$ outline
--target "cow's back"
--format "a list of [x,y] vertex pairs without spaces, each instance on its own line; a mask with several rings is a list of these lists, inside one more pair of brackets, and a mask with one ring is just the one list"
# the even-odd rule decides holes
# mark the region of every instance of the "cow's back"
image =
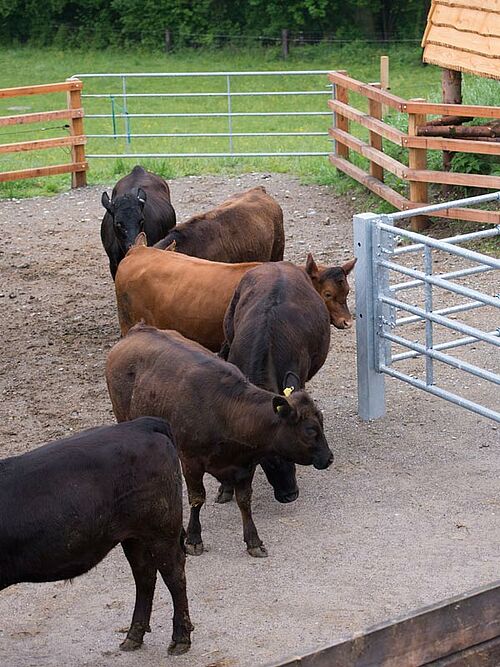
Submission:
[[175,240],[177,251],[188,255],[215,261],[228,263],[278,261],[283,259],[284,245],[283,212],[278,203],[260,186],[233,196],[210,211],[195,215],[186,222],[180,224],[164,239],[155,245],[162,250]]
[[287,373],[292,372],[298,376],[301,388],[319,370],[327,356],[330,340],[330,326],[328,312],[323,301],[302,269],[288,262],[264,264],[251,270],[242,278],[226,314],[224,324],[226,340],[229,345],[228,361],[237,365],[251,382],[275,392],[282,392]]
[[115,283],[120,328],[123,335],[135,324],[141,321],[161,329],[172,329],[214,351],[219,349],[223,339],[223,319],[226,308],[239,281],[246,271],[254,267],[255,263],[233,264],[214,263],[178,253],[140,246],[131,249],[119,266]]

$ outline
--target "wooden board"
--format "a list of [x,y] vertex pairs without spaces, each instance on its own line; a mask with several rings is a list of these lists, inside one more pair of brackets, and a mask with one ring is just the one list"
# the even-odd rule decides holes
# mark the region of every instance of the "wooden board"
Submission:
[[490,142],[478,140],[454,139],[438,137],[428,137],[418,136],[416,137],[408,137],[403,140],[403,146],[408,147],[425,148],[429,150],[446,150],[454,152],[464,152],[482,154],[500,155],[500,141],[496,142]]
[[81,163],[77,163],[57,165],[14,171],[6,172],[0,172],[0,182],[4,182],[50,175],[55,175],[64,173],[83,172],[88,169],[88,162],[83,162]]
[[440,4],[452,7],[456,7],[468,9],[475,9],[487,12],[493,12],[500,13],[500,0],[437,0]]
[[413,667],[447,665],[459,666],[460,662],[449,660],[469,650],[469,655],[477,656],[481,650],[483,657],[488,657],[484,649],[486,641],[490,643],[490,656],[493,660],[488,662],[471,660],[461,665],[477,665],[483,667],[499,667],[496,661],[494,641],[500,639],[500,582],[421,609],[397,620],[393,620],[311,653],[275,663],[272,667]]
[[83,83],[77,79],[59,83],[48,84],[0,89],[0,99],[3,98],[25,96],[31,95],[46,94],[58,92],[66,92],[70,90],[81,90],[83,87]]
[[[473,118],[500,118],[500,107],[496,106],[485,106],[471,105],[434,103],[406,101],[403,110],[406,113],[420,113],[442,115],[452,115],[465,116]],[[449,53],[447,57],[451,57]]]
[[349,147],[378,165],[389,171],[402,179],[409,168],[407,166],[392,158],[376,148],[369,145],[365,142],[347,133],[335,128],[330,128],[329,133],[332,138]]
[[387,105],[400,111],[402,110],[401,105],[404,104],[405,100],[392,94],[371,85],[363,83],[346,75],[339,72],[330,72],[328,75],[329,80],[348,89],[359,93],[365,97]]
[[381,121],[373,118],[367,114],[347,105],[335,100],[328,100],[328,104],[332,110],[356,122],[370,130],[375,132],[387,139],[398,145],[402,145],[402,141],[406,136],[404,133]]
[[55,120],[78,118],[82,118],[84,115],[83,107],[78,109],[68,109],[35,113],[0,117],[0,127],[22,124],[26,124],[40,122],[45,122]]
[[407,169],[403,177],[411,181],[426,183],[441,183],[453,185],[494,189],[500,189],[500,176],[494,176],[478,174],[458,173],[419,169]]
[[[481,39],[477,33],[470,31],[460,30],[453,26],[443,25],[433,25],[427,44],[438,45],[451,48],[460,52],[464,51],[491,59],[500,58],[500,37],[490,35]],[[484,12],[476,12],[476,14],[482,14],[486,16]],[[500,62],[496,65],[500,68]]]
[[0,144],[0,154],[20,152],[37,150],[55,148],[64,146],[85,145],[86,143],[86,136],[72,136],[31,141],[8,144]]
[[[485,56],[471,53],[434,44],[428,41],[424,48],[423,61],[442,67],[449,68],[478,75],[478,74],[493,78],[500,79],[500,58],[491,59]],[[462,115],[471,115],[464,112]]]
[[448,25],[462,31],[467,31],[473,33],[477,33],[484,36],[495,36],[500,37],[500,21],[492,21],[488,12],[480,11],[470,11],[465,13],[461,7],[455,6],[444,6],[440,3],[434,5],[435,8],[431,18],[433,25],[438,26]]
[[[420,202],[411,202],[388,186],[369,175],[360,168],[354,165],[348,161],[330,154],[329,160],[335,167],[368,188],[373,192],[393,205],[399,210],[407,210],[428,205],[428,203]],[[462,220],[495,225],[500,224],[500,211],[491,211],[479,209],[467,208],[450,208],[431,213],[433,217],[440,217],[455,220]]]

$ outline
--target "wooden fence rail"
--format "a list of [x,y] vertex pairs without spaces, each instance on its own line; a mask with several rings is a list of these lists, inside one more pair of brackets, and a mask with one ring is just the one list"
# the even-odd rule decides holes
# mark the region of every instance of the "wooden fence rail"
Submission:
[[85,160],[84,148],[86,141],[83,128],[83,119],[84,113],[81,103],[82,82],[76,79],[72,79],[65,82],[23,87],[0,89],[0,99],[63,92],[67,92],[67,109],[9,116],[0,116],[0,127],[61,120],[69,120],[70,136],[5,144],[0,144],[0,154],[13,153],[67,147],[71,149],[72,159],[70,163],[21,169],[16,171],[0,172],[0,182],[11,181],[28,178],[66,173],[72,173],[72,187],[78,187],[86,185],[86,172],[88,168],[88,164]]
[[[475,140],[424,136],[419,136],[429,114],[458,115],[462,117],[500,119],[500,107],[429,103],[424,100],[406,100],[381,89],[379,83],[364,83],[350,77],[343,71],[329,72],[328,79],[334,86],[334,98],[327,102],[334,113],[335,122],[329,133],[335,141],[335,151],[329,158],[333,165],[368,188],[400,210],[406,210],[428,204],[428,183],[435,183],[500,190],[500,177],[491,175],[448,172],[427,169],[427,151],[432,150],[470,153],[500,156],[500,141]],[[476,209],[457,209],[435,212],[435,216],[486,223],[500,224],[500,212]],[[408,133],[403,132],[382,120],[382,110],[386,106],[408,116]],[[408,150],[408,166],[383,152],[382,138]],[[384,169],[409,183],[409,198],[405,197],[384,182]],[[349,90],[368,99],[368,113],[355,108],[349,104]],[[349,125],[351,121],[369,130],[369,143],[351,135]],[[348,155],[351,150],[369,159],[369,173],[351,162]],[[428,219],[416,216],[412,221],[412,228],[419,231],[427,226]]]

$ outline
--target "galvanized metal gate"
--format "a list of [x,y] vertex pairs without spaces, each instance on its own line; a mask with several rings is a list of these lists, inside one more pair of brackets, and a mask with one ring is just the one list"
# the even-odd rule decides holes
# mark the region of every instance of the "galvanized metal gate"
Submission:
[[[457,384],[467,387],[465,380],[468,374],[500,386],[500,374],[493,371],[500,366],[500,259],[461,246],[471,242],[500,236],[500,226],[439,240],[395,227],[394,222],[417,215],[431,215],[433,211],[500,200],[500,192],[387,215],[363,214],[354,216],[354,238],[356,257],[356,308],[358,395],[358,411],[361,419],[374,419],[385,414],[385,375],[395,378],[500,423],[500,391],[494,386],[489,394],[491,405],[486,405],[438,385],[435,369],[436,361],[461,372]],[[491,347],[487,369],[446,351],[473,345]],[[434,270],[436,261],[444,262],[451,257],[461,258],[472,265],[438,273]],[[479,319],[488,324],[482,329],[466,314],[489,308]],[[479,280],[479,287],[470,287],[459,281],[472,276],[476,278],[487,273],[487,280]],[[414,366],[418,360],[424,360],[419,377]],[[396,274],[408,279],[401,282],[390,282]],[[458,295],[461,301],[450,305],[450,295]],[[445,332],[455,334],[451,340],[442,339]],[[421,269],[415,266],[419,254],[422,262]],[[400,296],[401,291],[411,295],[408,300]],[[403,327],[409,334],[396,333]]]
[[[327,69],[302,71],[143,73],[78,74],[71,77],[86,81],[83,95],[89,152],[86,158],[168,158],[302,156],[326,156],[332,151],[328,132],[333,113],[325,110],[325,97],[332,96],[332,85],[326,82]],[[249,111],[244,104],[250,98],[259,98],[259,110]],[[208,140],[214,143],[216,150],[199,150]],[[278,137],[288,138],[285,145],[275,149]],[[110,151],[101,151],[102,142],[109,142]],[[247,125],[251,118],[251,129],[239,129],[243,122]],[[97,145],[94,139],[99,139],[99,150],[93,150]],[[259,144],[256,140],[257,136],[263,138]],[[183,140],[181,152],[178,140]],[[282,127],[286,119],[288,127]]]

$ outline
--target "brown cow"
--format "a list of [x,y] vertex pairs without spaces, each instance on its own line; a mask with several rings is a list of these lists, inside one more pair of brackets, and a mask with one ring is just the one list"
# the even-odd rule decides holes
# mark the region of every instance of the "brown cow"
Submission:
[[[275,393],[303,389],[306,382],[316,374],[325,362],[329,350],[330,338],[330,317],[324,301],[315,290],[309,278],[302,269],[288,262],[262,264],[248,271],[240,281],[225,315],[224,323],[225,341],[219,355],[237,366],[252,383]],[[299,491],[296,480],[295,465],[274,455],[261,460],[261,464],[268,480],[274,488],[275,498],[280,502],[292,502],[298,497]],[[221,485],[216,502],[227,502],[234,495],[231,485]]]
[[262,185],[233,196],[212,210],[205,213],[199,213],[170,231],[164,239],[156,243],[155,247],[164,249],[175,241],[177,251],[189,255],[213,261],[233,263],[257,261],[279,261],[283,259],[284,246],[283,211],[274,198],[267,194]]
[[266,455],[277,454],[293,462],[325,470],[334,459],[323,433],[322,416],[305,391],[294,392],[289,399],[253,386],[235,365],[226,362],[202,347],[173,331],[162,331],[139,323],[114,346],[107,357],[106,378],[114,412],[118,421],[129,420],[141,415],[161,416],[169,421],[174,435],[187,485],[191,512],[186,542],[189,553],[197,555],[203,552],[199,514],[205,500],[204,475],[207,471],[219,480],[233,484],[242,516],[244,537],[249,555],[261,557],[267,554],[251,516],[251,486],[256,464]]
[[[139,235],[135,245],[120,263],[116,276],[115,285],[120,328],[123,336],[135,324],[143,320],[147,324],[163,329],[173,329],[213,351],[218,351],[224,339],[223,326],[224,315],[238,283],[246,272],[261,263],[245,263],[235,264],[219,263],[144,246],[144,235]],[[351,325],[352,319],[345,300],[349,289],[346,276],[354,264],[355,259],[338,268],[330,268],[316,265],[310,255],[305,269],[328,307],[331,322],[340,329]]]

